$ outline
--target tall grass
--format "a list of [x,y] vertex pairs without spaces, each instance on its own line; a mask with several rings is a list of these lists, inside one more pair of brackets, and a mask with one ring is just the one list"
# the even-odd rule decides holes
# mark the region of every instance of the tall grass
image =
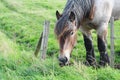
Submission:
[[[120,80],[120,71],[115,69],[110,68],[109,66],[104,68],[97,69],[83,65],[83,63],[85,60],[85,50],[82,36],[80,32],[78,32],[78,38],[76,46],[73,51],[71,61],[74,64],[67,66],[63,67],[59,67],[57,58],[59,51],[58,44],[56,39],[54,35],[54,28],[56,20],[55,15],[56,10],[62,11],[64,7],[66,1],[56,0],[5,0],[0,0],[0,80]],[[46,19],[51,21],[50,27],[50,31],[48,43],[48,47],[47,56],[46,60],[40,60],[40,55],[36,58],[35,58],[33,53],[41,33],[43,29],[43,23]],[[93,37],[95,49],[97,60],[99,60],[99,55],[96,42],[96,33],[97,32],[93,31]],[[116,47],[116,52],[119,52],[119,39],[115,44],[117,48]],[[120,23],[116,21],[115,25],[118,27]],[[118,55],[115,62],[119,62],[119,56]],[[108,46],[110,46],[110,42],[108,40]],[[108,51],[109,53],[109,48]]]

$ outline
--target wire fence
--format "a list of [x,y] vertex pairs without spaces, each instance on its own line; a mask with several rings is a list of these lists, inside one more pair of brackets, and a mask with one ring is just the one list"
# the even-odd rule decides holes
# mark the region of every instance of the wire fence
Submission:
[[111,51],[110,58],[110,63],[111,67],[114,67],[114,57],[115,59],[114,50],[114,19],[115,18],[111,17],[110,22],[110,44],[111,42],[110,47],[110,53]]
[[[113,16],[110,20],[110,34],[108,35],[110,35],[108,39],[110,40],[110,66],[114,68],[116,63],[115,62],[115,57],[117,56],[114,56],[120,53],[119,44],[116,43],[120,42],[119,32],[120,31],[116,29],[114,25],[114,18]],[[45,21],[44,23],[44,27],[43,32],[42,32],[39,40],[34,54],[36,55],[34,56],[37,56],[40,50],[41,57],[39,58],[44,59],[45,59],[47,50],[48,38],[49,32],[49,28],[50,22],[49,21]]]
[[[119,27],[120,25],[118,21],[116,24],[115,24],[114,19],[114,17],[112,17],[110,21],[110,54],[111,52],[110,57],[110,63],[111,67],[119,68],[120,70],[120,66],[119,61],[118,59],[120,58],[120,44],[119,46],[120,40],[120,32]],[[114,23],[115,25],[114,27]]]

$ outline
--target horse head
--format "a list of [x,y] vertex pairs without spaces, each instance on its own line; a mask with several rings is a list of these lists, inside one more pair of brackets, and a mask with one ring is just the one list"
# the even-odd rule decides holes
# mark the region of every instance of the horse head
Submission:
[[57,22],[55,28],[55,33],[57,37],[59,43],[60,51],[59,58],[60,66],[66,65],[69,64],[70,56],[71,53],[73,48],[74,48],[74,46],[76,42],[77,34],[76,36],[77,30],[76,21],[75,20],[76,18],[74,12],[70,11],[72,12],[69,12],[69,14],[61,14],[57,11],[56,10],[56,14]]

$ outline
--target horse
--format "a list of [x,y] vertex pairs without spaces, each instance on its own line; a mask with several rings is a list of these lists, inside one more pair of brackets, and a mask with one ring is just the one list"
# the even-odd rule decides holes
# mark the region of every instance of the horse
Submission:
[[96,61],[94,51],[94,47],[92,41],[92,34],[91,30],[93,29],[96,30],[97,38],[97,44],[98,50],[100,54],[100,58],[99,63],[100,66],[104,66],[110,63],[110,60],[107,51],[107,39],[106,41],[108,30],[108,24],[110,20],[111,17],[114,17],[115,20],[119,20],[120,18],[120,0],[67,0],[65,7],[62,14],[57,10],[56,11],[56,16],[57,20],[54,31],[57,38],[59,45],[60,51],[59,58],[58,56],[60,66],[64,66],[70,63],[70,58],[71,54],[76,42],[77,38],[77,32],[79,29],[82,33],[84,41],[84,43],[86,51],[86,63],[90,65],[91,66],[96,65]]

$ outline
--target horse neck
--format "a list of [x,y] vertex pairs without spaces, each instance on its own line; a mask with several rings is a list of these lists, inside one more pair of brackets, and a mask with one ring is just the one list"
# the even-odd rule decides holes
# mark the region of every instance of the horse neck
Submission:
[[[92,9],[94,4],[94,0],[79,0],[79,3],[77,4],[80,4],[76,6],[81,7],[77,9],[79,9],[79,13],[78,11],[77,16],[78,20],[77,18],[78,28],[80,27],[80,24],[83,20],[88,19],[89,19],[90,14],[91,10]],[[80,17],[80,18],[79,19],[79,17]]]
[[[90,13],[90,11],[92,7],[94,4],[94,0],[68,0],[64,9],[63,14],[65,14],[67,17],[72,10],[75,14],[77,19],[76,18],[77,25],[79,28],[81,21],[82,23],[83,19],[88,18]],[[67,16],[67,14],[68,14],[68,15]]]
[[68,0],[65,8],[64,11],[71,12],[69,11],[74,11],[76,15],[78,24],[79,27],[80,25],[80,23],[84,18],[88,18],[92,7],[93,7],[94,3],[94,0]]
[[94,0],[80,0],[80,3],[78,4],[80,4],[82,9],[84,13],[84,17],[86,17],[87,18],[90,13],[91,10],[94,4]]

